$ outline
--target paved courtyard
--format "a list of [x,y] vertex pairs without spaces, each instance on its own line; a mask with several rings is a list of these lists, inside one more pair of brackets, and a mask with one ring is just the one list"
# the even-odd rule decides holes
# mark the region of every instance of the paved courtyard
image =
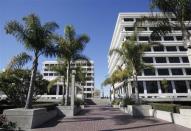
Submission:
[[48,123],[37,129],[33,129],[33,131],[191,131],[190,129],[182,127],[182,126],[175,125],[171,123],[165,121],[157,120],[153,118],[133,118],[130,116],[122,112],[118,109],[113,109],[112,107],[102,106],[89,106],[81,112],[81,114],[72,118],[70,118],[56,119]]

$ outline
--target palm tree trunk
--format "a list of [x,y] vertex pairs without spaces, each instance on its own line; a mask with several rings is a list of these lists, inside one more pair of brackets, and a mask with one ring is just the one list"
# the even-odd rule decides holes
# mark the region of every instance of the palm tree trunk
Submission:
[[65,105],[68,105],[69,101],[69,86],[70,72],[70,60],[68,61],[67,74],[67,81],[66,90],[66,94],[65,97],[66,95],[65,100]]
[[61,80],[63,83],[62,88],[63,86],[62,91],[62,100],[61,104],[64,105],[65,103],[65,98],[64,100],[65,96],[65,78],[64,80],[63,76],[61,76]]
[[137,75],[134,76],[134,81],[135,95],[135,103],[138,104],[139,104],[139,95],[138,88],[137,79]]
[[32,107],[32,101],[34,88],[33,88],[36,77],[36,75],[38,64],[38,53],[35,53],[35,57],[33,62],[31,76],[29,88],[26,102],[25,107],[25,109],[31,109]]
[[113,86],[113,95],[115,101],[115,89],[113,84],[112,88]]

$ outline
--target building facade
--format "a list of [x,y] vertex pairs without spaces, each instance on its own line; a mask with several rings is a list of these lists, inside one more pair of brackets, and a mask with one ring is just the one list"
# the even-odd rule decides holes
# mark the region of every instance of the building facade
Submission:
[[[187,97],[185,98],[191,97],[191,67],[189,62],[187,53],[187,49],[184,48],[182,39],[182,35],[180,30],[175,28],[171,34],[163,37],[157,37],[156,41],[161,43],[163,46],[154,45],[147,51],[145,51],[143,59],[144,62],[153,65],[154,71],[151,69],[145,69],[138,77],[138,88],[141,98],[172,98]],[[134,23],[138,20],[143,16],[147,16],[151,13],[145,13],[120,13],[118,17],[113,36],[109,50],[116,48],[120,48],[123,42],[131,36],[134,31]],[[141,30],[138,34],[137,39],[137,44],[147,42],[151,39],[150,35],[155,26],[147,23],[142,24],[144,25],[136,28],[141,28]],[[114,54],[108,55],[108,67],[109,69],[108,74],[111,75],[117,68],[119,66],[123,67],[123,63],[120,58],[116,53],[112,53]],[[124,96],[124,91],[123,82],[115,84],[115,87],[119,96]],[[134,91],[132,88],[128,87],[128,95],[132,95]],[[175,18],[170,19],[170,21],[176,22]],[[164,88],[164,80],[167,86],[167,89]],[[188,28],[191,29],[191,27]]]
[[[80,61],[72,62],[71,64],[71,68],[75,68],[76,66],[80,66],[82,68],[82,72],[86,75],[87,80],[86,80],[85,84],[81,84],[81,88],[84,88],[84,98],[89,98],[93,97],[94,89],[94,63],[93,61],[87,62],[88,61],[78,60]],[[58,61],[44,61],[42,67],[42,72],[43,78],[49,81],[56,79],[59,75],[57,72],[51,70],[51,67],[58,65]],[[63,83],[60,81],[58,81],[51,89],[48,95],[62,95],[63,90],[63,86],[62,88]]]

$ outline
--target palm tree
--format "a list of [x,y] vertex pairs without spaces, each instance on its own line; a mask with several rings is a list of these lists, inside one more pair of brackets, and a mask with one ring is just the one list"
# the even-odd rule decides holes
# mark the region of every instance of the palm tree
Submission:
[[144,51],[148,49],[150,46],[149,44],[143,43],[137,43],[136,40],[136,33],[135,33],[131,36],[130,36],[129,40],[127,40],[123,43],[122,44],[121,48],[111,49],[110,54],[110,55],[115,52],[115,53],[119,54],[119,55],[124,63],[125,67],[125,71],[129,72],[128,73],[128,75],[126,75],[126,77],[131,76],[131,77],[133,80],[133,87],[135,90],[135,101],[138,105],[139,101],[139,95],[138,91],[137,82],[138,82],[137,77],[140,72],[142,72],[142,70],[146,68],[150,68],[151,66],[144,64],[144,62],[142,60],[143,54],[144,56]]
[[[121,77],[119,75],[119,70],[115,70],[110,77],[107,77],[102,84],[104,86],[111,85],[113,90],[113,97],[115,101],[115,84],[120,81]],[[110,93],[110,101],[111,99],[111,91]]]
[[[153,23],[155,27],[151,35],[154,39],[155,36],[165,35],[170,33],[175,29],[179,29],[182,33],[183,42],[184,46],[188,49],[188,54],[190,62],[191,62],[191,34],[189,30],[189,28],[191,20],[191,1],[189,0],[151,0],[150,6],[151,8],[152,15],[148,17],[143,17],[141,21],[145,21],[146,20],[151,23]],[[163,16],[156,14],[158,13],[154,13],[154,11],[160,11],[162,15]],[[169,19],[173,19],[176,21],[169,21]]]
[[86,56],[82,55],[82,51],[83,51],[86,45],[89,41],[89,37],[85,34],[80,35],[76,35],[76,33],[74,27],[72,25],[68,25],[67,27],[66,25],[64,32],[64,37],[58,36],[57,40],[58,46],[58,52],[57,54],[59,58],[63,58],[66,59],[67,63],[67,81],[65,105],[68,105],[69,89],[70,83],[69,79],[71,74],[71,66],[72,62],[73,62],[80,59],[88,60],[88,58]]
[[34,14],[31,14],[23,18],[24,24],[14,20],[7,23],[5,26],[6,33],[15,36],[18,41],[22,43],[27,50],[33,52],[34,56],[33,55],[33,60],[31,72],[31,77],[28,94],[26,102],[25,109],[27,109],[32,108],[32,104],[33,88],[37,70],[38,64],[38,60],[41,55],[47,56],[51,56],[55,55],[56,52],[54,47],[55,47],[53,43],[53,33],[58,27],[58,25],[56,23],[52,22],[48,22],[42,25],[39,17]]

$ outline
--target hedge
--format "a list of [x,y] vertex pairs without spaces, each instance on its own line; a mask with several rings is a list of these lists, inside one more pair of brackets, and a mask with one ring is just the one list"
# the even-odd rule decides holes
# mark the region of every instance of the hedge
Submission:
[[180,112],[179,111],[179,107],[178,109],[179,106],[175,104],[168,104],[164,103],[166,104],[162,103],[152,103],[151,105],[153,109],[158,110],[166,111],[176,113]]

